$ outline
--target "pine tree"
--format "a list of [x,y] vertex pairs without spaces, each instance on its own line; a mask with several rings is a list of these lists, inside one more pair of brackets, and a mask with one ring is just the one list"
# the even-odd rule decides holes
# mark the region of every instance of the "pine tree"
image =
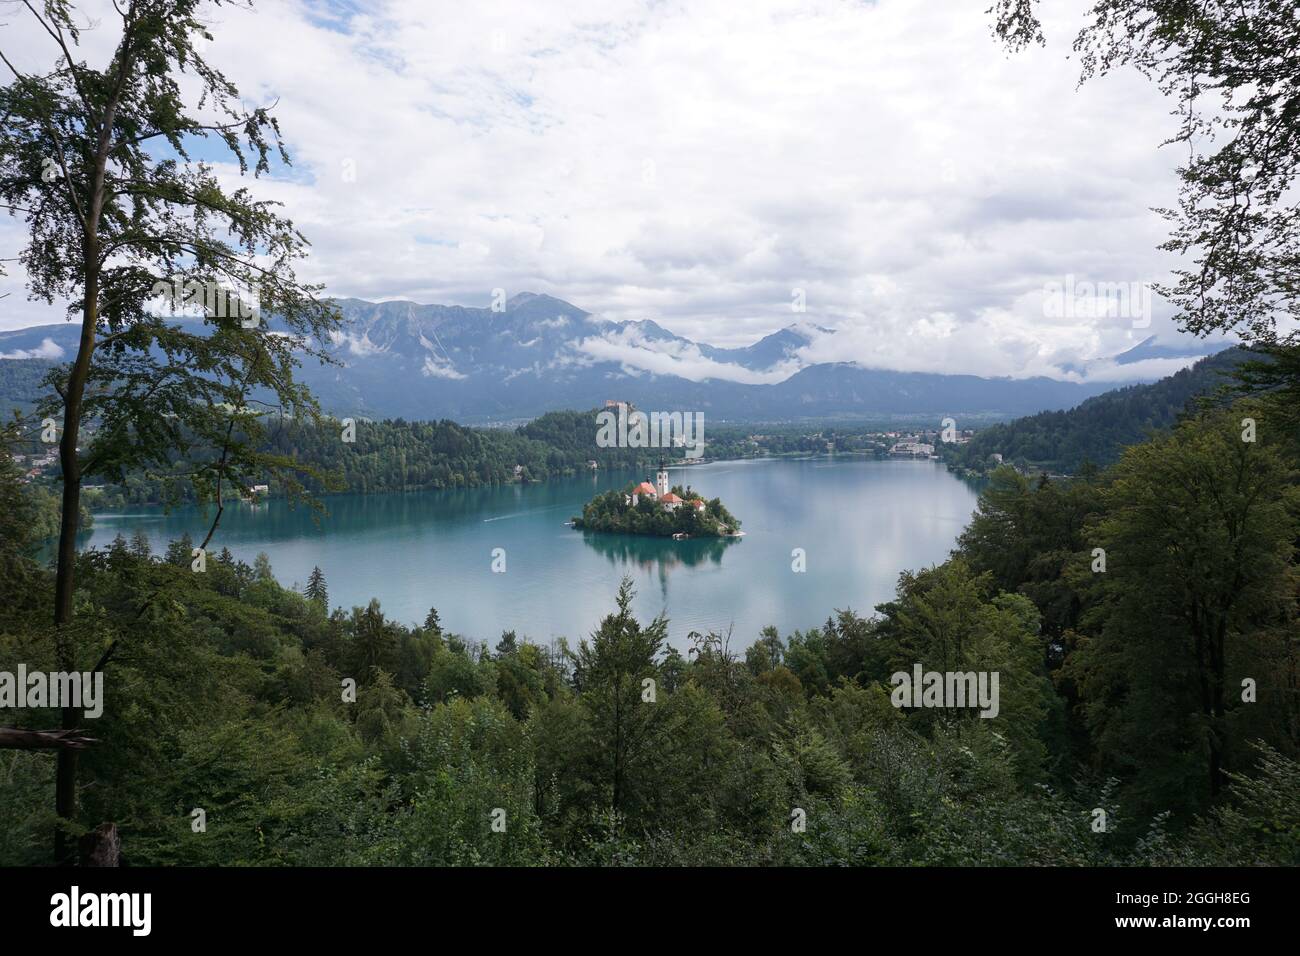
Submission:
[[165,560],[170,564],[180,567],[189,567],[193,556],[194,545],[193,540],[189,533],[184,533],[180,538],[171,542],[165,552]]
[[354,607],[347,625],[352,641],[351,653],[352,659],[351,671],[364,682],[371,680],[376,671],[382,671],[390,675],[397,669],[398,628],[386,618],[377,599],[372,598],[366,608]]
[[314,566],[305,590],[305,595],[310,601],[324,609],[328,609],[328,591],[324,575],[319,566]]
[[152,555],[151,546],[147,535],[142,531],[137,530],[133,535],[131,539],[131,550],[134,555],[141,558],[150,558]]
[[440,636],[442,635],[442,629],[440,623],[439,616],[436,608],[430,608],[428,613],[424,622],[424,629]]
[[519,646],[516,632],[513,630],[503,631],[501,638],[496,645],[496,652],[498,657],[505,656],[511,656],[518,653]]
[[634,593],[631,579],[625,577],[619,588],[616,613],[606,616],[589,640],[583,639],[573,657],[574,683],[590,719],[594,738],[601,743],[598,761],[608,789],[610,804],[616,812],[626,810],[648,754],[655,752],[654,727],[657,711],[643,703],[644,680],[658,678],[657,661],[667,638],[667,621],[662,615],[643,627],[635,618],[631,609]]
[[255,559],[254,566],[254,576],[257,581],[264,582],[274,582],[274,575],[269,556],[264,552],[259,552]]

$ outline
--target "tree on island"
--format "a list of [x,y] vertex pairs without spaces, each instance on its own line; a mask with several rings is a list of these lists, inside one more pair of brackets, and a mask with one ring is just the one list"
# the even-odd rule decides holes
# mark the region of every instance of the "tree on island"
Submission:
[[718,497],[708,501],[694,491],[676,485],[671,492],[683,501],[671,510],[652,497],[642,496],[632,505],[631,498],[634,486],[630,484],[622,491],[609,491],[596,496],[583,508],[583,514],[572,519],[574,527],[583,530],[662,536],[682,534],[698,537],[716,537],[732,534],[739,530],[740,521],[729,513]]

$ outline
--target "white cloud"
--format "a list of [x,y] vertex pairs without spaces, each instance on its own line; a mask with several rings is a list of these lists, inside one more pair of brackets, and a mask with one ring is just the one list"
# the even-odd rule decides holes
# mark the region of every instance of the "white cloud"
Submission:
[[1086,378],[1092,381],[1124,383],[1132,381],[1136,378],[1151,380],[1167,377],[1195,363],[1199,357],[1195,356],[1184,358],[1154,358],[1128,364],[1118,364],[1112,361],[1103,361],[1089,367]]
[[[1049,319],[1040,304],[1044,288],[1070,275],[1093,282],[1159,281],[1171,262],[1156,249],[1165,227],[1150,207],[1173,203],[1175,152],[1156,148],[1175,123],[1153,87],[1125,72],[1076,89],[1078,62],[1068,57],[1074,22],[1049,11],[1050,46],[1010,56],[991,38],[986,5],[962,0],[851,2],[840,0],[700,0],[689,4],[628,0],[462,4],[393,0],[322,12],[315,3],[270,0],[251,12],[223,7],[214,17],[214,54],[250,103],[273,101],[296,162],[295,174],[252,184],[257,194],[279,200],[315,245],[304,275],[337,295],[486,306],[494,289],[546,291],[611,319],[653,319],[678,334],[720,346],[745,345],[798,319],[838,329],[834,343],[815,337],[804,359],[990,375],[1049,374],[1124,350],[1149,333],[1173,341],[1168,307],[1157,299],[1152,327],[1137,332],[1111,319]],[[586,346],[638,369],[746,381],[756,374],[705,359],[597,337]],[[33,65],[44,39],[15,16],[7,30]],[[55,320],[54,313],[29,305],[0,316],[0,327]],[[807,313],[791,311],[794,289],[806,293]],[[0,229],[0,242],[15,247],[13,226]]]
[[783,381],[799,369],[803,363],[793,360],[782,362],[770,369],[755,371],[736,364],[717,361],[704,356],[697,345],[676,340],[658,340],[647,338],[634,326],[629,326],[620,331],[583,339],[575,345],[579,351],[597,361],[615,361],[621,363],[624,369],[649,372],[662,375],[674,375],[694,381],[713,379],[749,384],[772,384]]
[[465,375],[449,365],[441,364],[431,357],[426,357],[420,373],[426,377],[434,377],[455,380],[466,379]]
[[384,352],[384,348],[370,341],[366,332],[359,335],[342,330],[335,330],[330,337],[335,345],[344,345],[349,353],[356,356],[366,356]]
[[48,337],[43,339],[41,343],[37,348],[24,350],[20,349],[9,352],[0,352],[0,359],[58,359],[63,357],[65,350]]

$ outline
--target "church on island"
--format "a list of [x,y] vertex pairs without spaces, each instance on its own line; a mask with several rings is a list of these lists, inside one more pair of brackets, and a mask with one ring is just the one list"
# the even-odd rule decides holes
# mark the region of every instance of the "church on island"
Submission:
[[703,512],[706,506],[704,500],[700,498],[688,500],[681,498],[670,490],[669,477],[665,463],[661,460],[654,485],[647,480],[638,484],[625,498],[625,503],[635,508],[642,498],[661,504],[666,510],[673,511],[684,504],[694,507],[697,512]]
[[692,488],[672,485],[666,464],[661,461],[653,484],[648,480],[599,493],[583,507],[582,514],[573,517],[569,523],[571,527],[585,531],[605,532],[672,537],[677,540],[695,537],[717,537],[736,538],[744,533],[738,530],[740,522],[715,498],[709,504]]

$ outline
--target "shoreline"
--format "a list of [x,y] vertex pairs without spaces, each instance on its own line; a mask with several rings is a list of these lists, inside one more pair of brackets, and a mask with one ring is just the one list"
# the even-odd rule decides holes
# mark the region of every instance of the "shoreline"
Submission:
[[[593,474],[590,470],[582,469],[575,472],[542,479],[523,479],[500,482],[488,482],[442,486],[428,484],[372,491],[345,490],[310,492],[297,499],[302,502],[352,495],[370,496],[419,493],[431,491],[457,491],[548,484],[564,480],[570,480]],[[798,460],[851,459],[889,461],[921,461],[930,459],[883,455],[859,452],[842,452],[811,454],[800,451],[761,455],[675,460],[669,463],[675,468],[686,468],[721,463],[772,460]],[[226,502],[227,507],[239,504],[261,505],[272,501],[288,500],[294,497],[281,492],[250,497],[231,495]],[[157,500],[125,502],[121,507],[162,507],[197,506],[213,503],[187,499],[171,502]],[[98,498],[104,489],[116,489],[116,485],[87,485],[82,488],[89,498]],[[85,501],[86,506],[92,515],[118,512],[118,507],[99,507],[93,502]],[[639,468],[621,468],[616,470],[602,469],[606,473],[638,474]]]

